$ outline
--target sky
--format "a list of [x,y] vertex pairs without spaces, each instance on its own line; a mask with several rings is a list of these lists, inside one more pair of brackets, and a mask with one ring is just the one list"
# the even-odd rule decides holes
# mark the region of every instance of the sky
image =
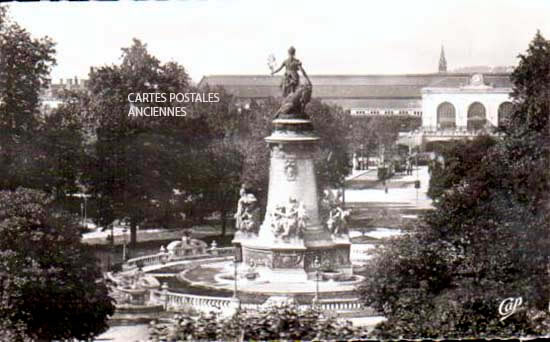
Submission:
[[147,44],[149,52],[164,62],[175,61],[183,65],[196,83],[204,75],[227,74],[269,74],[268,55],[273,54],[279,64],[285,57],[289,46],[295,46],[299,58],[308,74],[378,74],[425,73],[437,71],[440,49],[444,45],[449,70],[472,65],[504,66],[517,64],[517,55],[524,52],[538,29],[546,38],[550,40],[550,0],[382,0],[340,1],[306,0],[207,0],[123,1],[114,2],[16,2],[9,5],[11,17],[28,30],[34,37],[49,36],[57,43],[57,65],[52,72],[53,80],[72,77],[86,78],[90,67],[120,62],[121,48],[130,46],[134,37]]

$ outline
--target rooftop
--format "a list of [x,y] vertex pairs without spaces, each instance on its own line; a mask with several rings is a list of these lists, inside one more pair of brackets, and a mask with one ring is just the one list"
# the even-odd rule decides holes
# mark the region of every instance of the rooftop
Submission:
[[[472,73],[432,73],[430,74],[407,74],[385,75],[313,75],[309,76],[313,85],[313,96],[324,99],[421,99],[421,89],[425,87],[459,87],[469,84]],[[253,75],[211,75],[203,77],[199,83],[199,88],[206,85],[213,86],[222,86],[237,97],[246,98],[263,98],[280,96],[279,85],[283,76]],[[488,73],[483,75],[486,83],[497,87],[511,87],[509,73]]]

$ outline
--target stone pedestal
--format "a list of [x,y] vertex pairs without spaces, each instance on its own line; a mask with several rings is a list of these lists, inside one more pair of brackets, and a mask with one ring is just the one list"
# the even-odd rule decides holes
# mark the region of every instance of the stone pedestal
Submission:
[[248,236],[238,235],[234,241],[245,265],[253,265],[259,268],[261,276],[275,282],[283,282],[302,281],[314,278],[315,271],[314,262],[316,257],[322,265],[328,262],[335,270],[351,275],[351,267],[349,255],[350,249],[349,239],[333,239],[319,216],[319,196],[317,187],[314,163],[314,157],[319,139],[307,115],[285,114],[273,121],[274,129],[272,135],[266,138],[271,153],[270,160],[269,188],[266,215],[257,235]]

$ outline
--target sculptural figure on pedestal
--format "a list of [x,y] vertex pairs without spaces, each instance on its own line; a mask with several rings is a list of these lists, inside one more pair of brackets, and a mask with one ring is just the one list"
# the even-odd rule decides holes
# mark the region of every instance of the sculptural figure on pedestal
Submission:
[[[274,57],[270,57],[268,65],[272,75],[286,68],[281,85],[283,98],[272,123],[272,133],[265,138],[270,151],[269,186],[267,197],[267,211],[256,235],[245,235],[247,218],[245,206],[246,200],[245,191],[241,195],[238,213],[236,217],[239,230],[235,235],[233,242],[236,248],[236,256],[246,265],[256,264],[263,266],[258,269],[260,279],[272,282],[301,282],[312,279],[314,271],[310,266],[312,257],[320,255],[333,261],[335,271],[350,275],[353,271],[348,257],[336,262],[339,251],[349,256],[351,242],[345,231],[345,223],[348,213],[334,203],[327,205],[326,216],[320,220],[317,174],[315,170],[315,159],[318,155],[320,138],[306,109],[312,95],[312,84],[301,63],[295,56],[295,49],[291,48],[287,59],[276,69]],[[331,228],[332,234],[327,230],[327,225]]]
[[236,230],[246,233],[257,233],[259,229],[260,223],[260,209],[256,197],[243,185],[240,191],[241,196],[238,202],[238,206],[237,211],[234,216],[236,220]]
[[342,192],[339,190],[335,196],[330,190],[324,190],[324,196],[321,202],[321,206],[322,218],[326,224],[328,229],[333,236],[342,236],[348,234],[347,224],[347,220],[350,215],[350,210],[344,210],[343,205]]
[[[311,99],[312,89],[312,84],[303,67],[301,62],[294,57],[295,53],[294,47],[290,47],[288,51],[289,56],[278,69],[272,71],[272,75],[285,68],[285,74],[281,84],[284,99],[282,104],[276,114],[275,118],[278,118],[282,114],[304,114],[305,107]],[[306,80],[305,84],[300,84],[300,78],[299,73],[300,71]]]
[[309,218],[304,204],[298,202],[295,198],[291,197],[286,205],[278,204],[271,214],[271,225],[274,236],[285,241],[298,238],[302,238],[304,229],[306,228]]
[[350,210],[345,210],[340,207],[336,207],[336,208],[332,210],[329,214],[329,218],[326,222],[329,230],[334,236],[340,236],[348,234],[347,223],[347,219],[350,214]]

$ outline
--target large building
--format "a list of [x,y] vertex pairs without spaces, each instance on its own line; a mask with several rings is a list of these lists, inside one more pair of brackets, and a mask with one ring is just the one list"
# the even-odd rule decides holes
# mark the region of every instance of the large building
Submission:
[[[390,75],[314,75],[310,76],[313,87],[313,97],[330,104],[336,104],[350,111],[351,115],[360,116],[385,115],[409,115],[422,117],[422,128],[411,137],[413,144],[421,144],[430,141],[448,140],[457,138],[474,136],[482,132],[489,131],[491,126],[498,126],[510,112],[511,106],[509,95],[512,91],[509,72],[492,72],[486,73],[464,72],[447,72],[447,62],[442,48],[437,73]],[[198,86],[221,86],[237,97],[238,104],[245,107],[252,101],[262,101],[267,98],[280,96],[279,85],[282,77],[262,75],[214,75],[203,77]]]
[[[480,67],[463,69],[469,72],[447,72],[447,60],[442,46],[437,72],[424,74],[371,75],[310,75],[313,86],[313,96],[326,103],[339,105],[355,116],[405,115],[421,117],[423,126],[417,131],[408,135],[408,144],[421,144],[431,141],[439,141],[474,136],[482,132],[490,132],[492,127],[499,126],[511,111],[512,104],[508,94],[512,92],[509,69],[498,68],[491,70],[486,67],[479,72]],[[282,76],[254,75],[210,75],[202,78],[197,86],[222,86],[237,98],[237,105],[246,108],[252,100],[260,102],[270,97],[278,97],[282,93],[279,87]],[[88,80],[80,80],[75,77],[55,83],[42,95],[43,103],[48,108],[55,108],[60,101],[59,96],[61,89],[85,88]]]
[[449,140],[461,137],[470,137],[482,133],[491,133],[494,127],[502,125],[512,112],[512,104],[510,96],[512,89],[509,74],[498,74],[486,75],[477,73],[468,76],[449,78],[438,83],[425,87],[421,90],[423,111],[422,120],[422,129],[417,136],[416,144],[431,141]]

